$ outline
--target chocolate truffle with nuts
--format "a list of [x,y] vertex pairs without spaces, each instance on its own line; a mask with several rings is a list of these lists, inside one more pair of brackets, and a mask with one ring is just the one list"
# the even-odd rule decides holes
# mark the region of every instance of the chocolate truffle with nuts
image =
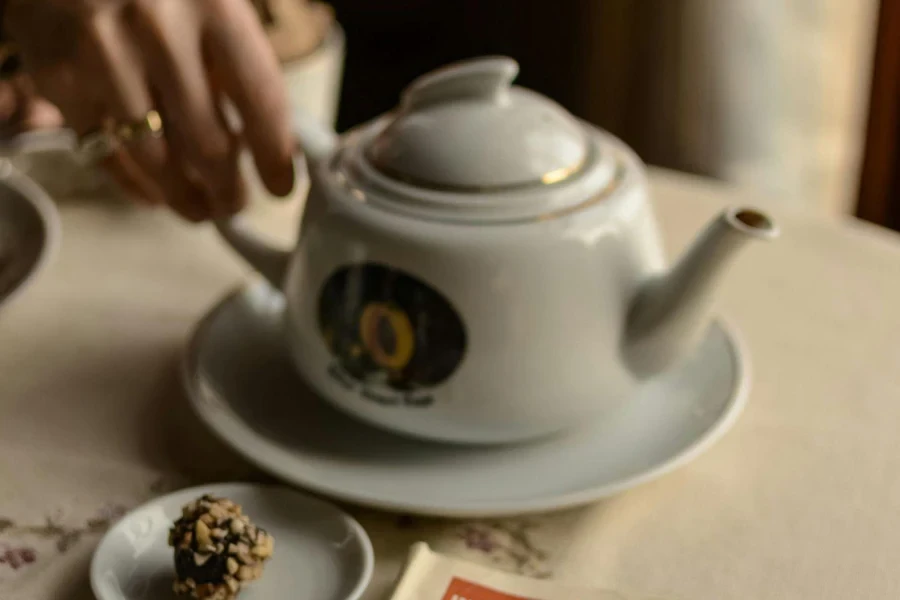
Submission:
[[175,568],[177,577],[172,589],[178,594],[188,595],[199,600],[232,600],[246,583],[258,579],[262,574],[264,561],[272,556],[274,545],[272,536],[252,523],[242,512],[241,506],[228,499],[205,495],[183,507],[181,516],[170,529],[168,542],[174,549]]

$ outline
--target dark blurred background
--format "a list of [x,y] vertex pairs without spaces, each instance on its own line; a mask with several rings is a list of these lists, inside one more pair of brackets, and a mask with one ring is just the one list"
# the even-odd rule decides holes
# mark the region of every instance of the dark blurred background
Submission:
[[482,55],[499,54],[513,56],[522,66],[517,83],[548,95],[578,115],[626,139],[647,162],[703,173],[704,163],[677,149],[676,121],[660,100],[673,85],[662,76],[670,66],[674,78],[679,58],[661,49],[679,45],[682,3],[656,0],[645,2],[579,0],[380,0],[372,3],[355,0],[332,0],[338,19],[347,33],[348,47],[338,127],[343,130],[393,108],[403,87],[418,75],[455,60]]
[[347,34],[347,56],[338,125],[342,131],[394,107],[401,89],[418,75],[449,62],[478,55],[505,54],[517,58],[522,69],[517,82],[550,96],[575,114],[623,138],[647,163],[731,182],[783,200],[793,208],[828,214],[856,213],[872,221],[900,228],[900,0],[504,0],[329,0]]

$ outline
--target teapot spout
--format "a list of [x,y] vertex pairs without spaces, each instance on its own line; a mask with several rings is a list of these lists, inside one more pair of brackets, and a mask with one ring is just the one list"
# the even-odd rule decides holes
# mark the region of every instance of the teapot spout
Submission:
[[623,351],[625,360],[637,378],[646,378],[665,369],[681,358],[688,356],[705,333],[711,317],[711,303],[714,290],[720,276],[738,251],[749,240],[769,240],[778,237],[779,229],[766,214],[756,210],[744,208],[733,208],[724,211],[705,228],[679,261],[666,273],[656,276],[644,283],[633,299],[629,310]]

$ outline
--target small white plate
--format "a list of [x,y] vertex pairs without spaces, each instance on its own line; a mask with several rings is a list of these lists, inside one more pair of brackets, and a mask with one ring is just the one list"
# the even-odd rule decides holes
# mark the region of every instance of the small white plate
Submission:
[[171,591],[174,575],[173,551],[167,544],[168,529],[180,514],[183,505],[205,493],[226,497],[242,505],[245,513],[256,523],[271,533],[275,540],[275,554],[266,564],[262,578],[248,585],[240,594],[241,600],[257,600],[281,598],[302,598],[306,600],[356,600],[362,595],[372,576],[374,561],[372,546],[367,534],[356,521],[333,506],[289,488],[247,484],[218,484],[182,490],[154,500],[129,513],[106,534],[95,552],[91,567],[91,582],[93,591],[98,600],[170,600],[178,597]]
[[7,161],[0,159],[0,304],[4,303],[23,290],[54,253],[60,237],[60,228],[58,214],[53,202],[40,186],[14,169]]
[[208,314],[195,331],[184,361],[184,379],[192,405],[201,419],[226,443],[259,466],[289,482],[354,503],[403,512],[452,517],[484,517],[547,511],[585,504],[638,485],[686,463],[704,451],[734,423],[744,403],[748,387],[745,355],[733,334],[717,320],[693,358],[671,372],[650,382],[614,417],[589,424],[568,434],[529,444],[494,447],[445,445],[409,439],[367,426],[329,407],[310,391],[295,372],[280,332],[283,297],[264,283],[256,283],[228,297]]

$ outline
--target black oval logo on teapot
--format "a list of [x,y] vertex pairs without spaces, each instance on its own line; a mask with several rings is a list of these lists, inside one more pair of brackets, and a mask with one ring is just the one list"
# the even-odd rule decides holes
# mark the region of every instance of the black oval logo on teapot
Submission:
[[377,390],[407,392],[430,388],[446,380],[457,368],[465,352],[466,336],[463,324],[457,313],[446,299],[433,288],[405,273],[375,263],[366,263],[338,269],[324,284],[319,300],[318,315],[320,331],[336,362],[332,369],[332,375],[347,387],[346,375],[363,385],[362,395],[383,404],[431,404],[424,396],[396,396],[379,394]]

